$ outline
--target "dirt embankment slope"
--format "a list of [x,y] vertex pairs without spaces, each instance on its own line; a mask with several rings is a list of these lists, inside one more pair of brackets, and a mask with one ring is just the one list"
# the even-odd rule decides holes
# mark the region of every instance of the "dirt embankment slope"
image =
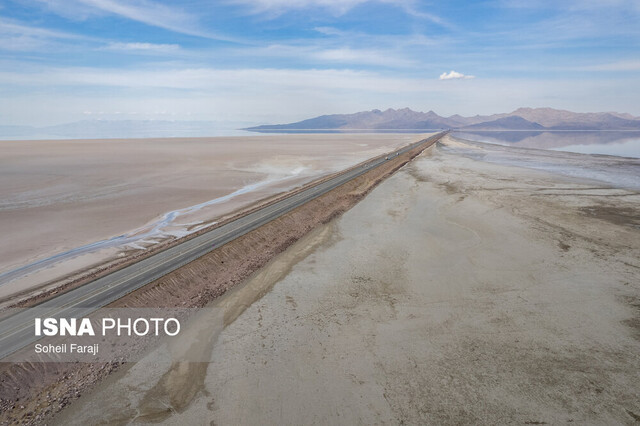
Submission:
[[[115,302],[109,307],[202,307],[242,281],[319,224],[326,223],[345,212],[370,192],[376,185],[399,169],[426,148],[421,146],[391,160],[328,193],[237,239]],[[120,367],[119,363],[97,364],[30,364],[3,364],[0,369],[0,421],[4,424],[16,423],[39,424],[69,404],[98,382]]]

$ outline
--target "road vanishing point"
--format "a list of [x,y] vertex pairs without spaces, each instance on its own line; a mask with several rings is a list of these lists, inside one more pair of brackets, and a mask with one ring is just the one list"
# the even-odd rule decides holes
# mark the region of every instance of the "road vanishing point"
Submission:
[[408,151],[421,146],[425,149],[437,142],[447,132],[442,132],[406,146],[384,156],[377,157],[345,171],[333,177],[250,213],[207,232],[161,251],[123,268],[54,297],[31,308],[27,308],[0,321],[0,360],[41,338],[34,333],[35,318],[79,318],[113,302],[134,291],[195,260],[231,241],[344,184]]

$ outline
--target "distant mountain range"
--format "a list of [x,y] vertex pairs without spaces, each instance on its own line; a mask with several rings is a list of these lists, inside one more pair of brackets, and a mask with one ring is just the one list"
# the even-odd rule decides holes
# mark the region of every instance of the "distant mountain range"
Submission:
[[[600,130],[631,130],[640,131],[640,117],[612,112],[596,113],[578,113],[548,108],[520,108],[510,113],[468,117],[457,115],[442,117],[432,111],[424,113],[405,108],[396,110],[388,109],[384,111],[376,110],[347,114],[326,115],[290,124],[266,125],[241,129],[257,132],[290,132],[294,133],[319,131],[336,132],[363,130],[417,131],[447,129],[454,129],[468,132],[489,130],[541,132],[552,130],[572,130],[577,131]],[[232,123],[204,121],[156,120],[84,120],[64,124],[42,127],[7,125],[0,125],[0,140],[15,139],[88,139],[178,137],[200,137],[223,136],[243,133],[233,130],[250,123]]]
[[264,125],[243,129],[258,132],[268,132],[304,130],[422,130],[456,129],[461,130],[525,130],[529,131],[560,130],[640,130],[640,117],[612,112],[596,113],[577,113],[549,108],[521,108],[509,113],[481,116],[465,117],[458,115],[443,117],[432,111],[426,113],[414,111],[408,108],[399,109],[376,110],[348,114],[325,115],[290,124]]

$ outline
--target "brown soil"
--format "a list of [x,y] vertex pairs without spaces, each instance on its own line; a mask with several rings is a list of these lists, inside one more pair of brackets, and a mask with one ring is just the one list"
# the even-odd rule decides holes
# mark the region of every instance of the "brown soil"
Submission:
[[[379,183],[403,166],[427,147],[422,146],[395,158],[324,195],[241,237],[113,303],[110,307],[203,307],[245,279],[318,225],[328,222],[342,214],[364,197]],[[48,363],[44,364],[18,363],[0,365],[0,424],[41,424],[124,364],[113,362],[105,364]]]

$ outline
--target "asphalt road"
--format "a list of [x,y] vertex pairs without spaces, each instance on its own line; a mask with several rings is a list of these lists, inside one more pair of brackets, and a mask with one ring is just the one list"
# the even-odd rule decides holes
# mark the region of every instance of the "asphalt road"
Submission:
[[34,334],[34,318],[39,317],[44,318],[48,317],[67,318],[84,316],[197,259],[215,249],[259,227],[388,161],[420,145],[426,148],[437,141],[445,133],[440,133],[431,137],[406,146],[386,156],[379,157],[330,179],[281,200],[208,232],[167,249],[126,267],[48,300],[32,308],[25,309],[14,315],[0,321],[0,360],[40,338]]

